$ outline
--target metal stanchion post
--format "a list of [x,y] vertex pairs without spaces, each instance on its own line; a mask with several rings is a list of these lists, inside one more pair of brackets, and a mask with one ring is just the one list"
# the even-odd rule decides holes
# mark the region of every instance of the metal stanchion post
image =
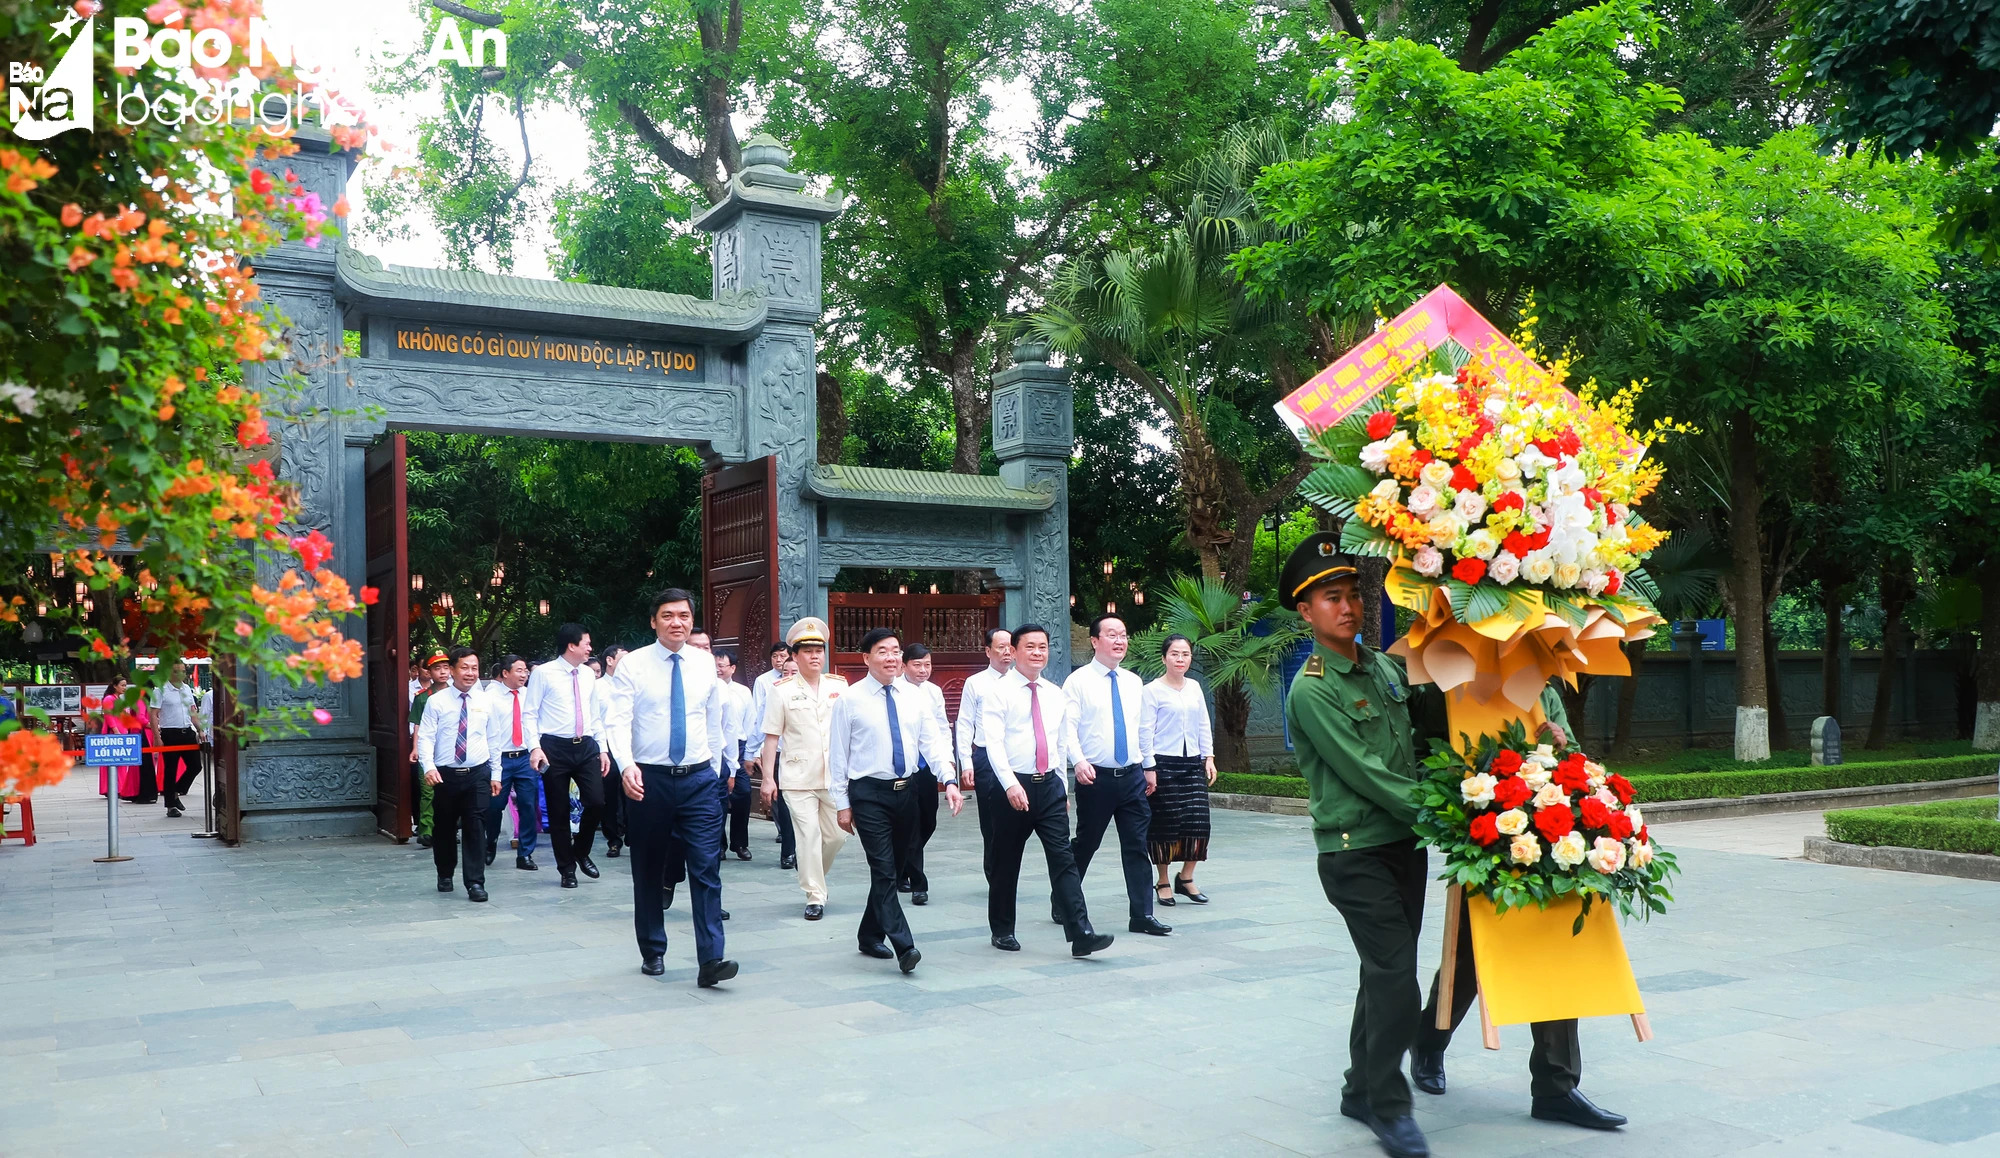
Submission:
[[202,765],[203,801],[203,830],[189,834],[196,839],[210,839],[219,838],[214,807],[213,784],[214,767],[213,748],[211,744],[203,744],[197,757]]
[[119,855],[118,836],[119,831],[117,805],[119,801],[116,777],[107,775],[106,793],[107,807],[107,855],[94,859],[96,863],[122,862],[131,860],[131,856]]

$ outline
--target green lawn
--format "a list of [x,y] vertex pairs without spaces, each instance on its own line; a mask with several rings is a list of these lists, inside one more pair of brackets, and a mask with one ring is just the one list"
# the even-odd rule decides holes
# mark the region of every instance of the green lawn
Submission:
[[1825,819],[1827,835],[1832,839],[1846,843],[1983,854],[2000,854],[2000,797],[1981,797],[1827,812]]
[[[1811,767],[1809,749],[1802,747],[1772,752],[1771,760],[1750,764],[1737,761],[1729,749],[1690,749],[1627,761],[1606,761],[1611,766],[1629,777],[1688,773]],[[1843,757],[1845,765],[1967,756],[1972,755],[1970,741],[1963,740],[1899,742],[1876,751],[1866,750],[1855,744],[1844,745]]]

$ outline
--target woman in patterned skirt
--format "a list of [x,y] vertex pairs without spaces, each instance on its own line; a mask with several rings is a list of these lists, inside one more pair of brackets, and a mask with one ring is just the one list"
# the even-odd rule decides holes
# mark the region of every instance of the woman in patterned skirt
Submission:
[[[1157,784],[1151,797],[1150,856],[1158,868],[1157,903],[1173,907],[1177,895],[1203,905],[1209,900],[1194,884],[1194,864],[1206,859],[1210,830],[1209,786],[1216,780],[1212,730],[1203,689],[1199,682],[1187,676],[1193,657],[1191,642],[1185,635],[1169,635],[1162,644],[1165,675],[1144,687],[1143,708],[1151,725],[1151,766],[1155,769]],[[1176,859],[1181,862],[1180,874],[1169,884],[1169,870]]]

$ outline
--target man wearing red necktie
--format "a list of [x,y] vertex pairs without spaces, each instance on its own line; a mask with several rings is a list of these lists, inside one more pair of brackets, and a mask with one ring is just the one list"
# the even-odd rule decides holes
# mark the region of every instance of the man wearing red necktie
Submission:
[[517,869],[534,870],[540,868],[533,859],[538,829],[540,778],[532,768],[529,755],[533,742],[524,725],[524,703],[530,667],[522,656],[511,654],[501,657],[495,675],[498,685],[491,694],[508,735],[502,750],[502,788],[488,801],[485,819],[487,865],[494,863],[506,804],[511,795],[517,814]]

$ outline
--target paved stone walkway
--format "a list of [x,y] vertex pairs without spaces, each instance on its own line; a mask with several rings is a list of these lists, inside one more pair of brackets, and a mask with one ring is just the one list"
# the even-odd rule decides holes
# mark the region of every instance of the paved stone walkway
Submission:
[[[1025,881],[1021,954],[987,947],[973,816],[943,823],[934,846],[934,902],[911,913],[925,962],[911,978],[852,949],[863,862],[852,843],[835,866],[830,918],[808,925],[764,824],[754,826],[756,861],[725,868],[730,950],[744,973],[721,990],[697,990],[683,901],[669,916],[669,974],[655,981],[637,973],[627,861],[599,859],[606,876],[573,892],[498,861],[487,906],[434,892],[428,852],[361,839],[222,848],[146,815],[125,842],[133,862],[103,866],[93,780],[80,776],[43,796],[48,841],[0,850],[0,1153],[50,1155],[867,1155],[1377,1154],[1372,1137],[1334,1112],[1356,967],[1344,930],[1319,893],[1303,818],[1218,812],[1207,907],[1166,910],[1179,932],[1165,941],[1126,935],[1109,862],[1089,882],[1094,910],[1119,942],[1101,958],[1072,962],[1056,928],[1039,921],[1039,873]],[[1525,1030],[1506,1028],[1497,1054],[1463,1033],[1451,1057],[1451,1094],[1419,1098],[1419,1116],[1439,1156],[1580,1155],[1994,1154],[2000,1147],[2000,1002],[1992,983],[2000,946],[2000,886],[1687,847],[1679,909],[1626,933],[1658,1037],[1642,1047],[1621,1018],[1585,1023],[1586,1091],[1634,1121],[1616,1138],[1528,1118]],[[1436,958],[1436,927],[1426,935],[1425,971]]]

